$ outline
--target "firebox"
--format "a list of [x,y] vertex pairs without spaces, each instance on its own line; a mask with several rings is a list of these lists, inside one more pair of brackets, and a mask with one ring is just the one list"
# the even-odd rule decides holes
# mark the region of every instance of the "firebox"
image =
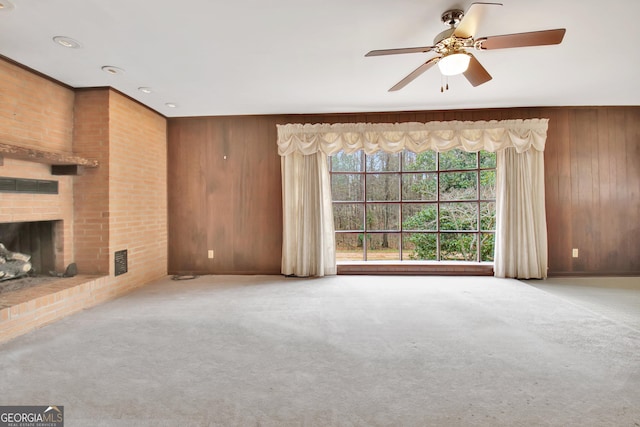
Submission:
[[62,221],[39,221],[35,222],[24,222],[0,223],[0,243],[3,243],[7,249],[13,252],[19,252],[31,256],[31,263],[36,274],[43,275],[47,275],[51,271],[56,269],[56,236],[61,233]]

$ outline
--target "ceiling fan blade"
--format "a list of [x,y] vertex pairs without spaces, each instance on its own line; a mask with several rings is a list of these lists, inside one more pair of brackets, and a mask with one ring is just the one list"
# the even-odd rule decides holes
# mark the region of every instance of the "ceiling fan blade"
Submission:
[[457,37],[464,38],[469,38],[475,35],[478,25],[482,18],[487,7],[490,6],[502,6],[502,3],[474,2],[471,5],[465,13],[462,19],[456,28],[453,34]]
[[562,42],[566,29],[558,29],[521,33],[488,37],[477,39],[476,42],[482,50],[535,46],[560,44]]
[[401,48],[393,49],[373,50],[367,53],[364,57],[376,56],[391,55],[398,54],[415,53],[428,52],[434,49],[434,46],[424,46],[426,47],[421,47]]
[[389,92],[399,90],[403,88],[434,65],[440,60],[440,57],[435,57],[430,59],[412,72],[399,82],[391,88],[390,87]]
[[471,58],[469,65],[467,69],[463,74],[471,84],[471,85],[475,87],[490,81],[492,77],[487,71],[473,55],[469,54]]

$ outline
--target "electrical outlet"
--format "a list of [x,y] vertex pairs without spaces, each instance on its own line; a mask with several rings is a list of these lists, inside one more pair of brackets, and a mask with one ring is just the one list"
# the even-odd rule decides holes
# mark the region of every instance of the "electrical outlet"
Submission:
[[208,250],[208,258],[210,259],[214,259],[214,250],[210,249],[212,250]]
[[578,258],[579,256],[579,252],[578,248],[573,248],[572,251],[572,257],[574,258]]

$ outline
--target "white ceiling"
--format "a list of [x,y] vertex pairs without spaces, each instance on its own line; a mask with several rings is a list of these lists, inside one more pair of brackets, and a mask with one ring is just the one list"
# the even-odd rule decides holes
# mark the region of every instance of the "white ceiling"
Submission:
[[[476,56],[492,75],[494,80],[474,89],[461,75],[449,78],[450,91],[440,94],[441,76],[436,66],[400,91],[388,93],[388,89],[434,54],[426,53],[364,58],[368,50],[431,45],[436,34],[445,29],[439,18],[444,11],[455,7],[467,10],[472,0],[181,0],[10,0],[16,8],[0,12],[0,54],[73,87],[111,86],[168,117],[187,116],[296,113],[363,112],[528,106],[604,105],[640,105],[640,49],[639,0],[501,0],[505,5],[493,7],[480,24],[476,37],[559,28],[568,29],[562,45],[476,52]],[[81,49],[67,49],[52,42],[53,36],[70,36],[83,44]],[[125,73],[115,77],[100,70],[105,64],[124,68]],[[137,88],[143,86],[153,88],[153,94],[143,94]],[[168,101],[178,104],[178,108],[167,108]]]

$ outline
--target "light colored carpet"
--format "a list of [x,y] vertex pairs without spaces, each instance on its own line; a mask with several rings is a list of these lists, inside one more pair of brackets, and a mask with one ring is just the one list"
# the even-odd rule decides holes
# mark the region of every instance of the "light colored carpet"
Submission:
[[640,333],[628,325],[520,281],[485,277],[368,277],[342,276],[320,279],[291,279],[275,276],[208,276],[189,281],[162,280],[124,297],[72,316],[0,346],[0,404],[65,405],[66,426],[537,426],[640,426]]
[[528,280],[524,282],[546,292],[560,297],[567,301],[585,308],[618,322],[624,323],[640,332],[640,277],[574,277],[570,278],[550,278],[542,281],[538,280]]

